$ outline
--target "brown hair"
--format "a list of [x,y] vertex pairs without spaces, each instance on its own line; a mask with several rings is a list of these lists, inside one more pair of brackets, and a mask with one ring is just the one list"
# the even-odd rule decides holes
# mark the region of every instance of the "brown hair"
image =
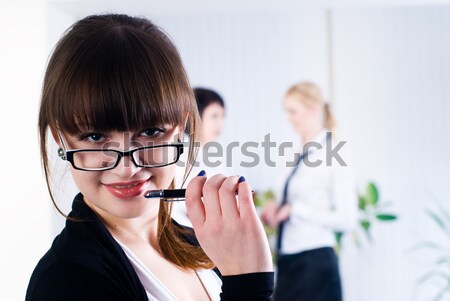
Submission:
[[[59,213],[69,219],[57,206],[50,185],[51,179],[46,141],[48,129],[73,134],[79,133],[82,129],[87,128],[101,132],[114,131],[132,131],[163,124],[184,125],[187,112],[189,119],[189,125],[192,131],[188,133],[191,143],[189,147],[188,163],[185,174],[186,178],[196,155],[194,145],[199,119],[194,96],[177,50],[166,34],[149,20],[125,15],[110,14],[89,16],[72,25],[64,34],[55,47],[48,64],[44,79],[38,124],[39,128],[41,157],[48,188],[52,201]],[[187,230],[173,224],[170,215],[172,206],[167,202],[161,201],[158,216],[158,238],[160,251],[164,257],[181,267],[194,269],[215,267],[211,261],[199,246],[193,246],[184,239],[183,235],[193,234],[192,230]]]
[[311,82],[301,82],[290,87],[285,95],[290,96],[295,96],[304,104],[308,106],[314,105],[318,104],[323,106],[324,118],[324,126],[330,130],[334,130],[335,126],[335,120],[333,115],[331,111],[329,103],[326,102],[323,97],[320,88],[315,84]]

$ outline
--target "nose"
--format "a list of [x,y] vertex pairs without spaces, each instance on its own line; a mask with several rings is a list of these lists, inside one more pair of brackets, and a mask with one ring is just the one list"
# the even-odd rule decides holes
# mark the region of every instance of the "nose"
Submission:
[[115,168],[110,171],[115,174],[121,178],[128,179],[126,178],[131,178],[143,168],[139,167],[134,164],[131,158],[131,156],[127,155],[129,156],[123,156],[120,160],[118,164]]

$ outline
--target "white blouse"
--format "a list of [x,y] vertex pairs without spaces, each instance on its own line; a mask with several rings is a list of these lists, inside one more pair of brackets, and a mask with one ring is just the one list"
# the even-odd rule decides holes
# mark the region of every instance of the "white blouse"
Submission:
[[[293,206],[289,220],[285,223],[282,240],[281,253],[290,254],[322,247],[332,247],[335,243],[335,231],[345,232],[356,226],[358,213],[356,187],[351,166],[347,143],[337,152],[349,166],[342,166],[333,158],[331,166],[327,165],[327,148],[325,143],[326,137],[326,131],[324,130],[312,140],[324,146],[320,149],[311,148],[307,158],[308,162],[317,162],[322,159],[322,164],[315,167],[303,161],[290,181],[287,196],[288,202]],[[284,186],[284,182],[278,194],[278,201],[281,202]],[[293,166],[285,170],[287,176],[291,173]],[[332,141],[332,147],[336,146],[338,142]]]
[[[117,242],[122,248],[130,261],[142,284],[146,291],[149,301],[183,301],[177,299],[170,291],[143,263],[127,246],[115,238]],[[216,301],[220,300],[221,287],[222,283],[220,279],[213,270],[204,269],[195,271],[211,299],[211,300]]]

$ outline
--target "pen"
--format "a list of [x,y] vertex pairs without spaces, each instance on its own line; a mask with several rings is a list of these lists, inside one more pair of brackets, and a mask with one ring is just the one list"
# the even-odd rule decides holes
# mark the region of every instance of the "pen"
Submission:
[[[186,189],[162,189],[160,190],[150,190],[146,192],[145,191],[144,197],[147,198],[157,198],[164,199],[164,201],[184,201],[185,199],[185,195]],[[239,194],[236,190],[235,195]],[[254,191],[251,192],[254,193]]]

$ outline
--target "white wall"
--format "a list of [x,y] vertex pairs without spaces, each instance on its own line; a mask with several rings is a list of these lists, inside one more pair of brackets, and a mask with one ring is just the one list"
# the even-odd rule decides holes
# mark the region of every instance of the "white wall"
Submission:
[[[49,159],[53,172],[52,178],[53,180],[52,190],[59,209],[66,214],[70,212],[73,199],[77,192],[79,191],[74,182],[69,171],[68,165],[66,161],[62,161],[57,155],[56,157],[58,147],[51,136],[50,134],[48,138]],[[47,4],[45,8],[46,22],[46,52],[49,58],[54,47],[66,29],[70,27],[77,19],[75,16],[53,4]],[[51,226],[52,230],[51,235],[53,237],[60,233],[65,224],[65,218],[53,208],[51,216]]]
[[10,2],[1,4],[0,15],[1,40],[0,55],[0,97],[2,107],[0,111],[0,126],[2,130],[0,153],[1,162],[0,175],[0,186],[3,197],[0,209],[0,235],[1,239],[0,256],[0,266],[1,300],[23,300],[31,272],[40,258],[47,250],[51,241],[51,207],[40,166],[37,132],[37,113],[45,61],[47,56],[45,38],[46,31],[45,24],[44,6],[43,2],[23,3]]
[[[428,270],[431,264],[425,264],[426,258],[419,258],[407,249],[424,239],[438,240],[442,239],[439,229],[430,223],[424,212],[424,208],[435,207],[433,194],[450,210],[448,187],[450,176],[450,144],[448,138],[450,127],[449,83],[450,79],[450,7],[423,8],[365,9],[335,9],[333,17],[335,61],[336,97],[338,116],[342,126],[352,139],[355,163],[360,179],[373,179],[381,186],[382,199],[392,201],[395,209],[400,215],[400,220],[392,226],[377,226],[375,230],[375,245],[363,250],[348,250],[343,258],[345,279],[349,300],[430,300],[430,295],[424,289],[417,290],[415,283],[420,274]],[[432,256],[432,252],[422,255]]]

